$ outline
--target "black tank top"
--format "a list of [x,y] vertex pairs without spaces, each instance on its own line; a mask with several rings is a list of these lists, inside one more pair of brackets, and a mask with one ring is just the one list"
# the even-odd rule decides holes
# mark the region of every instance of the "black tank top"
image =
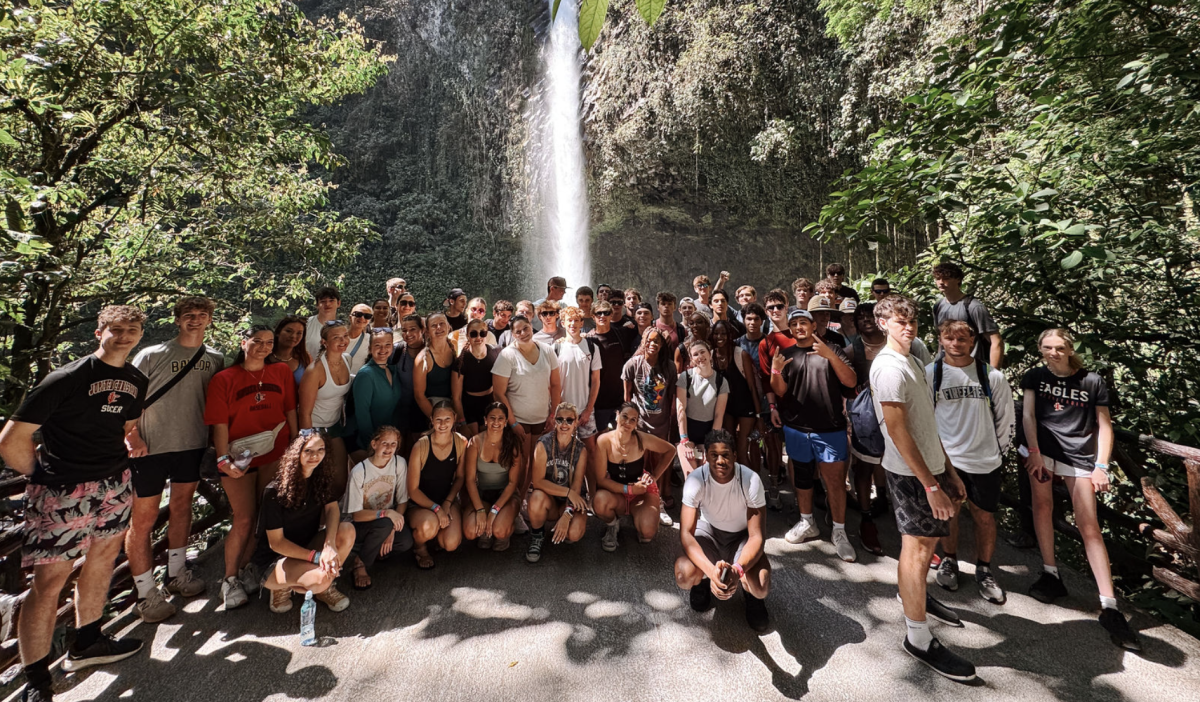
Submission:
[[462,391],[468,393],[476,393],[492,390],[492,369],[501,349],[497,346],[487,346],[487,353],[483,359],[477,359],[471,352],[469,347],[464,348],[457,360],[455,369],[463,378]]
[[728,382],[729,388],[729,403],[736,403],[742,400],[751,398],[751,392],[749,384],[742,372],[736,361],[737,357],[736,347],[732,355],[726,368],[720,369],[724,379]]
[[632,484],[641,478],[644,472],[645,454],[639,433],[634,432],[638,447],[644,451],[638,459],[633,461],[614,463],[611,459],[607,461],[607,474],[610,479],[621,484]]
[[435,455],[431,437],[426,437],[429,442],[429,451],[420,475],[418,489],[435,504],[440,504],[446,500],[450,489],[454,481],[457,468],[457,439],[452,440],[452,450],[445,459],[438,459]]

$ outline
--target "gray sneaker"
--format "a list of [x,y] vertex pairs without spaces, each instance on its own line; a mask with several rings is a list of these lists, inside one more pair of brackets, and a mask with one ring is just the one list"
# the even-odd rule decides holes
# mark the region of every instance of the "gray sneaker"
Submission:
[[527,550],[526,557],[527,562],[531,563],[535,563],[540,560],[542,553],[545,536],[544,532],[533,534],[530,544]]
[[602,549],[607,552],[613,552],[618,548],[618,543],[619,522],[615,524],[605,526],[605,532],[602,538]]
[[192,597],[203,593],[206,588],[206,584],[202,579],[196,578],[190,568],[184,568],[184,570],[167,584],[166,588],[169,593],[180,595],[186,597]]
[[1006,604],[1006,593],[998,584],[993,574],[989,569],[984,571],[977,571],[976,578],[980,594],[982,598],[994,604],[1001,605]]
[[248,602],[248,597],[243,587],[242,583],[237,576],[230,576],[223,581],[222,586],[222,598],[227,611],[243,606]]
[[796,523],[785,535],[785,539],[788,543],[797,544],[801,543],[808,539],[818,537],[820,534],[818,527],[806,518],[802,517]]
[[258,568],[252,563],[247,563],[239,572],[238,577],[242,584],[243,589],[247,595],[251,595],[257,592],[260,586],[261,575]]
[[835,547],[838,557],[842,560],[849,563],[855,562],[857,556],[856,551],[849,540],[844,528],[840,529],[836,528],[832,530],[832,542]]
[[136,609],[139,616],[145,623],[156,623],[167,619],[175,614],[177,610],[175,606],[167,601],[165,592],[160,588],[154,588],[146,598],[139,599],[136,605]]
[[936,582],[943,588],[949,591],[957,591],[959,584],[958,579],[959,571],[956,558],[952,557],[943,557],[938,567],[936,577]]

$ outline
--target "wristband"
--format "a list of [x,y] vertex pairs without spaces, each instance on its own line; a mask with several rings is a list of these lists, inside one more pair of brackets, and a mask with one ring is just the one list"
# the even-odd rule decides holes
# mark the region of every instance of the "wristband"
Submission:
[[514,422],[509,425],[510,430],[511,429],[515,429],[514,430],[518,427],[519,422]]
[[925,492],[930,493],[935,492],[939,490],[939,486],[936,484],[933,485],[925,487]]
[[627,484],[623,485],[623,492],[624,496],[629,494],[629,486],[630,485]]
[[497,515],[500,510],[498,506],[494,504],[490,510],[491,515]]
[[319,563],[320,558],[319,553],[315,550],[311,550],[308,560],[312,563],[315,564]]
[[564,509],[564,514],[570,517],[574,515],[574,511],[572,507],[569,506]]
[[1027,448],[1027,451],[1030,455],[1037,454],[1041,453],[1039,449],[1035,447],[1033,448]]
[[430,508],[432,512],[436,514],[440,511],[441,507],[439,504],[435,504]]
[[782,371],[778,369],[772,368],[771,370],[771,374],[774,375],[782,375]]
[[735,563],[731,566],[734,571],[738,573],[739,578],[745,578],[745,571],[741,564]]
[[689,441],[689,436],[685,433],[681,433],[680,439],[681,443]]
[[1096,462],[1093,466],[1097,469],[1101,469],[1107,473],[1109,469],[1109,464],[1100,462]]
[[379,510],[376,515],[376,519],[380,519],[386,516],[386,514],[387,510]]
[[772,411],[776,411],[777,407],[776,403],[769,403],[769,410]]

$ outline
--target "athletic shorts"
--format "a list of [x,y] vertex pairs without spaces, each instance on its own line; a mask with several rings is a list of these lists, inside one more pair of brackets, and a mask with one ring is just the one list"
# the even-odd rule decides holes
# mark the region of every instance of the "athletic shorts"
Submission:
[[131,480],[131,471],[127,469],[120,475],[105,479],[63,486],[27,485],[24,501],[24,540],[21,566],[26,567],[75,560],[87,554],[94,541],[120,536],[128,528],[134,493]]
[[482,425],[484,422],[484,416],[487,408],[493,401],[493,395],[478,396],[470,395],[464,392],[461,399],[464,415],[464,420],[467,424],[476,423]]
[[174,483],[197,483],[200,479],[200,467],[207,449],[201,448],[190,450],[157,454],[132,459],[130,468],[132,476],[133,487],[137,497],[142,498],[159,496],[163,493],[167,481]]
[[618,410],[614,409],[595,409],[593,413],[593,420],[599,433],[604,433],[615,427],[615,422]]
[[833,463],[847,460],[849,453],[847,437],[845,430],[817,433],[806,432],[784,425],[783,430],[786,448],[789,459],[797,463],[805,463],[813,461],[824,463]]
[[503,488],[499,488],[495,489],[480,489],[478,492],[482,502],[487,505],[494,505],[503,492]]
[[[949,521],[936,519],[933,515],[924,486],[917,477],[902,475],[886,470],[889,495],[893,504],[898,530],[901,534],[922,537],[943,537],[949,535]],[[934,476],[943,490],[945,473]]]
[[596,435],[598,432],[595,415],[594,411],[586,422],[577,422],[576,435],[579,439],[586,439]]
[[956,471],[964,486],[968,500],[974,505],[985,512],[994,513],[998,510],[1002,479],[1002,465],[987,473],[979,474],[970,473],[960,470]]
[[[1063,477],[1082,478],[1090,478],[1095,466],[1089,468],[1085,468],[1079,467],[1059,461],[1042,454],[1043,465],[1054,475]],[[1022,458],[1029,457],[1028,449],[1024,446],[1020,446],[1018,450],[1019,454]]]
[[689,439],[694,445],[703,445],[709,432],[713,429],[714,421],[701,421],[687,418],[687,428]]
[[742,530],[738,532],[728,532],[715,528],[705,521],[697,520],[694,536],[708,559],[714,564],[723,560],[731,564],[737,562],[748,540],[748,530]]

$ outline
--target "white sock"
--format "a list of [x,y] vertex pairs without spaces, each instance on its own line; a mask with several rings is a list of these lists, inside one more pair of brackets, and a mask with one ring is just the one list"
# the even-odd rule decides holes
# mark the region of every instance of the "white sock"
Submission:
[[808,514],[801,513],[801,518],[811,523],[814,521],[814,517],[812,513]]
[[1100,597],[1100,601],[1102,608],[1107,608],[1116,610],[1118,609],[1116,597],[1108,597],[1101,595]]
[[843,530],[844,532],[845,527],[844,523],[833,522],[831,527],[835,530]]
[[927,621],[915,621],[905,617],[907,628],[907,639],[912,645],[922,651],[928,651],[933,638]]
[[1058,570],[1056,566],[1043,565],[1044,572],[1048,573],[1057,578],[1060,578]]
[[618,526],[619,522],[619,517],[614,517],[612,521],[610,522],[606,522],[606,526],[611,528],[612,527]]
[[185,546],[184,548],[172,549],[168,549],[168,577],[172,579],[180,575],[186,566],[186,556],[187,550]]
[[140,575],[133,576],[133,580],[138,591],[138,595],[139,599],[145,599],[156,587],[156,582],[153,573],[153,568]]

